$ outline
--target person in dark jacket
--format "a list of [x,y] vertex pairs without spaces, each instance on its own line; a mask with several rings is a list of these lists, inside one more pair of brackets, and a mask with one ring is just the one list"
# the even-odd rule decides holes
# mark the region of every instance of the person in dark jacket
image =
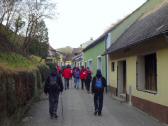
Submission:
[[96,76],[93,78],[92,83],[92,92],[94,95],[94,102],[95,110],[94,114],[97,115],[97,113],[100,117],[102,115],[103,101],[103,96],[104,90],[107,86],[105,78],[102,76],[101,70],[97,70]]
[[45,83],[44,89],[44,93],[47,95],[48,93],[49,97],[49,112],[51,119],[53,118],[57,118],[58,116],[57,117],[57,112],[59,97],[60,92],[64,91],[63,90],[63,85],[61,76],[57,73],[57,69],[55,68],[54,68],[51,73],[48,77]]
[[90,67],[87,67],[86,72],[87,73],[86,76],[86,82],[85,80],[86,88],[87,92],[90,93],[90,85],[92,78],[92,73],[90,69],[88,68]]

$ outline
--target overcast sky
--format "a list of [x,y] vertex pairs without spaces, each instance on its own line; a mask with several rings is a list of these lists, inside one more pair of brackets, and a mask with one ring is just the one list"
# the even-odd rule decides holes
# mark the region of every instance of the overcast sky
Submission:
[[46,22],[49,32],[49,41],[51,46],[56,49],[57,48],[68,46],[75,47],[79,47],[81,43],[83,43],[87,41],[91,38],[95,39],[99,36],[113,24],[117,22],[119,20],[123,18],[144,3],[147,0],[54,0],[57,5],[56,6],[57,12],[58,14],[52,20],[47,19]]

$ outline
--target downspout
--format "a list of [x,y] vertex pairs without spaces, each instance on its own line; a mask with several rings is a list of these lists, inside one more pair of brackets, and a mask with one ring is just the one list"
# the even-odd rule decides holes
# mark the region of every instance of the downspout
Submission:
[[[106,73],[107,87],[109,84],[108,85],[109,80],[108,82],[108,76],[107,71],[108,73],[107,64],[107,53],[105,56],[105,63],[106,67],[105,65]],[[105,52],[107,49],[107,42],[108,34],[106,34],[105,39]]]

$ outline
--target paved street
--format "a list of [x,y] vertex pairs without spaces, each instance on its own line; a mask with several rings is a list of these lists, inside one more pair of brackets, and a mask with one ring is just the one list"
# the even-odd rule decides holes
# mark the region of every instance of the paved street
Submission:
[[[87,94],[86,91],[78,90],[75,89],[71,87],[71,88],[63,93],[60,97],[58,113],[59,118],[57,119],[51,120],[48,114],[48,101],[46,96],[42,96],[42,98],[40,102],[34,104],[31,109],[23,120],[22,122],[23,122],[22,126],[164,126],[151,117],[150,117],[146,114],[138,110],[133,107],[126,104],[122,104],[116,100],[112,99],[112,97],[108,95],[105,95],[103,112],[101,117],[97,116],[94,116],[93,111],[94,113],[93,102],[93,97],[91,94]],[[63,99],[61,103],[61,98]],[[62,104],[63,102],[63,106],[62,108]]]

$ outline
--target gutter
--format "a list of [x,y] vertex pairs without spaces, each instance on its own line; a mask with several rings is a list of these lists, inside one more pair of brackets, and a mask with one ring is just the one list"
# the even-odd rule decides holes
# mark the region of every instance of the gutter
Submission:
[[153,39],[157,37],[164,36],[166,35],[167,37],[166,33],[167,35],[168,31],[166,31],[161,33],[154,35],[156,36],[149,37],[142,40],[136,42],[132,44],[127,45],[127,46],[116,49],[112,51],[109,50],[108,52],[108,50],[102,54],[102,56],[112,53],[123,50],[128,48],[133,47],[139,44],[140,44],[145,41]]

